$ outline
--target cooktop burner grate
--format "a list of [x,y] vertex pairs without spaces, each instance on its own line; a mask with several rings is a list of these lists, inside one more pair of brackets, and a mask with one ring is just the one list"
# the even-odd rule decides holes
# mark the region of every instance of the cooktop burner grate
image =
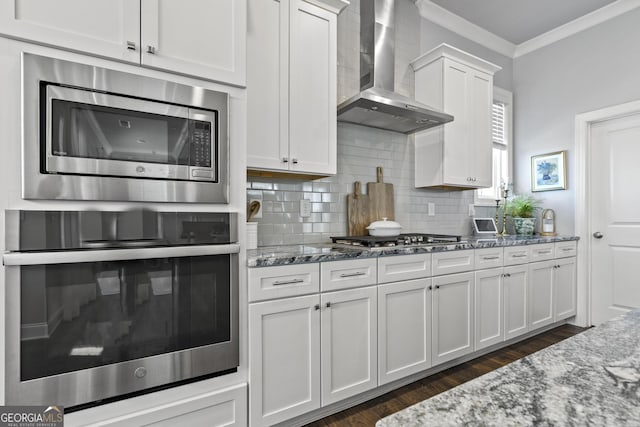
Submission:
[[349,236],[331,237],[333,243],[372,248],[404,246],[421,246],[438,244],[455,243],[461,241],[461,236],[453,235],[430,234],[416,233],[408,233],[395,236]]

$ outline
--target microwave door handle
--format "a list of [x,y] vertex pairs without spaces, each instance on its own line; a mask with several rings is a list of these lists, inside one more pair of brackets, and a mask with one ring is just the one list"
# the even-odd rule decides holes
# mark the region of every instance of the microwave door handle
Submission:
[[239,244],[228,244],[224,245],[209,245],[164,247],[121,249],[91,250],[58,251],[50,252],[13,252],[4,254],[2,259],[5,266],[39,265],[107,261],[117,261],[158,258],[170,258],[215,255],[237,254],[240,250]]

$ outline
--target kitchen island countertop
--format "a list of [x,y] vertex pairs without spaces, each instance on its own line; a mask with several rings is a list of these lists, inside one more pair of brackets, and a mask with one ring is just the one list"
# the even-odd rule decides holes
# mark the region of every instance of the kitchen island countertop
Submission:
[[261,247],[247,251],[247,267],[258,267],[344,260],[356,258],[369,258],[374,257],[438,252],[458,250],[478,249],[496,247],[525,245],[577,240],[577,236],[556,236],[550,237],[538,236],[474,237],[462,237],[462,242],[429,246],[413,246],[405,247],[401,246],[372,250],[360,247],[327,243],[302,245],[272,246]]
[[585,425],[612,426],[638,425],[640,418],[640,310],[635,310],[480,377],[382,419],[376,425],[380,427],[481,425],[486,426],[581,426]]

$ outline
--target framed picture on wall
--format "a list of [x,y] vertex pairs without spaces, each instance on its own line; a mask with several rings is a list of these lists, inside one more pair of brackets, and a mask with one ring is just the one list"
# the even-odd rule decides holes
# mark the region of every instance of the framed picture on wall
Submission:
[[563,190],[567,188],[566,183],[566,150],[557,152],[533,156],[531,158],[531,188],[532,192],[536,192],[554,190]]

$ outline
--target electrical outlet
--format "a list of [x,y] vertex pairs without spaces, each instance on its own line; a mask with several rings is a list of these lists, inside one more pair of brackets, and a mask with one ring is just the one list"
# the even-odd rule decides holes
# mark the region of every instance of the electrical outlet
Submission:
[[262,218],[263,214],[262,203],[262,199],[253,198],[255,199],[249,199],[249,206],[252,202],[257,201],[261,204],[260,205],[259,210],[254,214],[252,218]]
[[428,216],[435,216],[435,203],[431,202],[428,202]]
[[470,217],[474,217],[475,215],[475,208],[474,204],[469,204],[468,207],[468,214]]
[[311,200],[307,199],[301,199],[300,202],[300,216],[304,218],[309,217],[310,217],[311,213]]

